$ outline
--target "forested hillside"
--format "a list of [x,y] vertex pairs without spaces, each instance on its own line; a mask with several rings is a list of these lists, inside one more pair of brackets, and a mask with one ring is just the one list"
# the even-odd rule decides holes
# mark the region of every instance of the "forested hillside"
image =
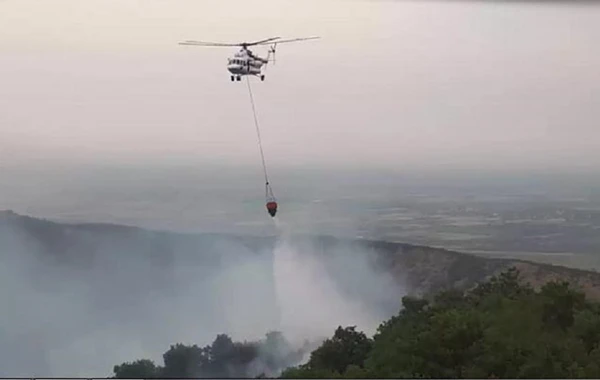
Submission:
[[[278,376],[285,378],[570,378],[600,378],[600,304],[586,299],[585,294],[570,287],[567,282],[550,281],[537,290],[519,280],[519,271],[512,268],[468,291],[450,290],[441,291],[427,298],[403,297],[401,312],[382,323],[373,337],[369,337],[356,326],[339,326],[330,337],[311,353],[306,363],[299,365],[292,364]],[[264,342],[234,343],[226,336],[219,336],[212,345],[204,348],[175,345],[164,356],[164,365],[160,366],[146,360],[114,366],[116,378],[149,377],[258,376],[272,376],[284,365],[302,360],[302,348],[294,350],[279,333],[271,333]]]

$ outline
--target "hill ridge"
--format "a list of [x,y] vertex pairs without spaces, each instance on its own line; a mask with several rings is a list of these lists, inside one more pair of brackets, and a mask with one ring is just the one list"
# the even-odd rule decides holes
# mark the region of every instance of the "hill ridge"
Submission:
[[[531,283],[534,287],[538,287],[551,280],[564,280],[581,289],[591,298],[600,299],[600,272],[520,259],[483,257],[469,253],[422,245],[360,238],[360,239],[343,238],[327,235],[298,234],[291,237],[292,240],[302,241],[308,239],[326,253],[330,247],[342,245],[360,247],[377,253],[376,260],[379,266],[391,272],[397,280],[403,282],[412,293],[419,294],[429,293],[448,288],[469,288],[511,267],[516,267],[521,273],[523,281]],[[276,242],[277,236],[256,236],[221,233],[194,233],[157,230],[113,223],[66,223],[54,221],[50,219],[18,214],[11,210],[1,210],[0,215],[0,234],[3,226],[23,228],[28,236],[37,240],[48,249],[58,251],[72,249],[73,245],[69,234],[81,232],[95,236],[99,239],[106,235],[113,239],[136,236],[143,240],[166,236],[169,242],[197,240],[202,239],[233,240],[242,244],[253,251],[267,248],[272,249]],[[151,244],[144,244],[144,249],[150,249]],[[165,252],[171,252],[174,248],[168,248]],[[195,249],[193,245],[186,249]]]

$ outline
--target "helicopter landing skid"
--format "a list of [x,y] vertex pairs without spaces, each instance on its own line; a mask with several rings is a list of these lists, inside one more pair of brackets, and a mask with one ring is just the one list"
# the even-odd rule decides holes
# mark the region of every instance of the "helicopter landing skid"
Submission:
[[[237,81],[241,81],[241,75],[231,75],[230,78],[232,82]],[[265,80],[265,75],[263,74],[248,74],[251,75],[258,77],[263,81]]]

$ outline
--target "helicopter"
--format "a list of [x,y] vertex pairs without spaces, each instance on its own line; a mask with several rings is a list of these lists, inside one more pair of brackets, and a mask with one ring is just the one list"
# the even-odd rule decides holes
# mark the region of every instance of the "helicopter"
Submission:
[[[234,57],[229,58],[227,68],[231,75],[231,81],[240,81],[242,76],[246,76],[250,75],[259,77],[263,82],[265,78],[263,67],[266,69],[266,65],[272,61],[275,65],[275,54],[277,44],[293,42],[321,38],[319,37],[306,37],[281,40],[281,37],[274,37],[266,39],[252,42],[230,43],[220,43],[196,41],[191,40],[180,42],[179,45],[205,46],[216,47],[229,47],[238,46],[242,48],[232,56]],[[247,48],[250,46],[270,45],[266,59],[260,57]]]

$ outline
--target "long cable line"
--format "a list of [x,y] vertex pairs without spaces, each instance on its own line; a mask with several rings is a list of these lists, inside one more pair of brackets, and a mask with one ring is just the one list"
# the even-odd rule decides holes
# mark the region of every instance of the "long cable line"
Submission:
[[258,141],[261,157],[265,180],[265,188],[266,206],[269,213],[274,218],[277,212],[278,205],[269,182],[268,174],[266,165],[266,161],[264,157],[264,153],[262,145],[262,141],[260,131],[257,114],[252,91],[249,78],[246,76],[247,85],[251,103],[255,125]]
[[259,147],[261,156],[264,173],[265,179],[267,186],[269,183],[266,164],[261,138],[259,125],[254,101],[249,79],[247,75],[246,77],[247,85],[249,93],[253,114],[255,126],[257,134]]

